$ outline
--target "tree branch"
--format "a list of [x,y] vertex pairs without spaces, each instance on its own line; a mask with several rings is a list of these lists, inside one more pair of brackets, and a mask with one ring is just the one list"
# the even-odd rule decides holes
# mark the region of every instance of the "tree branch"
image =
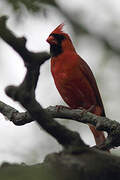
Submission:
[[[7,28],[6,23],[6,22],[8,18],[7,16],[4,16],[0,17],[0,37],[14,49],[24,60],[25,65],[27,66],[28,64],[32,66],[39,62],[41,64],[45,62],[46,60],[50,58],[50,55],[48,53],[44,52],[40,52],[36,53],[29,51],[26,47],[26,41],[27,41],[25,37],[23,37],[17,38],[12,31]],[[35,61],[33,64],[32,62],[35,60]],[[27,63],[30,62],[31,62],[31,64]],[[41,62],[40,60],[41,58]]]
[[99,130],[105,131],[109,134],[105,142],[99,148],[106,150],[120,145],[120,125],[118,122],[110,120],[104,117],[99,117],[88,112],[84,112],[84,113],[80,110],[71,110],[67,108],[63,108],[63,109],[58,111],[55,107],[50,107],[44,110],[40,105],[35,99],[35,91],[39,75],[39,71],[40,67],[50,56],[48,53],[44,52],[37,53],[31,52],[25,47],[27,41],[25,37],[19,38],[16,37],[13,32],[10,31],[6,26],[6,20],[7,20],[6,16],[0,17],[0,37],[11,46],[12,46],[15,51],[19,53],[22,58],[27,69],[27,72],[23,81],[18,87],[14,86],[10,86],[6,88],[6,92],[8,96],[22,104],[24,108],[26,108],[28,112],[24,113],[20,113],[13,108],[0,102],[0,109],[1,113],[11,120],[14,124],[18,125],[22,125],[30,122],[35,119],[43,128],[45,130],[55,138],[62,145],[66,148],[72,145],[77,146],[75,145],[80,145],[85,146],[85,145],[77,133],[69,130],[51,118],[64,118],[73,120],[81,122],[86,124],[88,123],[93,125]]
[[[18,86],[8,86],[5,91],[6,91],[6,94],[14,100],[18,101],[29,113],[31,115],[32,119],[35,119],[42,128],[51,135],[65,148],[69,149],[77,147],[87,147],[81,139],[78,133],[73,131],[69,130],[54,120],[52,118],[41,106],[36,100],[35,97],[35,90],[36,88],[39,75],[39,71],[40,67],[50,56],[49,54],[44,52],[39,53],[35,53],[31,52],[25,47],[26,39],[27,38],[18,38],[7,28],[5,23],[6,21],[6,17],[4,16],[0,18],[0,35],[2,39],[15,49],[16,53],[17,51],[23,59],[25,65],[27,69],[27,71],[24,79],[22,83]],[[13,115],[15,116],[16,111]]]
[[[58,111],[58,108],[55,106],[51,106],[43,110],[48,113],[47,114],[53,118],[57,118],[64,119],[72,120],[86,124],[90,124],[95,126],[98,130],[104,131],[108,133],[108,136],[104,144],[100,145],[98,148],[105,150],[120,146],[120,123],[119,123],[116,121],[111,120],[105,117],[97,116],[96,115],[89,112],[78,109],[71,109],[63,107]],[[32,118],[28,112],[23,113],[19,113],[18,111],[4,103],[0,101],[0,112],[16,125],[19,126],[29,123],[35,120],[35,119]]]

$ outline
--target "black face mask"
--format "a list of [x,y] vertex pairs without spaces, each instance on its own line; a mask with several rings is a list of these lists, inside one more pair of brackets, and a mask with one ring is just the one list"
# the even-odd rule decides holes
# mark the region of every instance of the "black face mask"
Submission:
[[52,57],[58,56],[61,52],[62,54],[63,49],[62,51],[62,42],[65,38],[64,35],[61,35],[53,33],[51,34],[50,35],[54,37],[57,42],[57,44],[54,44],[50,45],[50,52]]

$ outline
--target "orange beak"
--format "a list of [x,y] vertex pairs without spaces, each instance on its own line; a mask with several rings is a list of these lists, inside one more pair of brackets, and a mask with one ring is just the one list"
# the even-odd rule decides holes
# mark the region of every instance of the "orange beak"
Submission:
[[51,45],[57,45],[57,42],[53,36],[52,35],[48,37],[46,41]]

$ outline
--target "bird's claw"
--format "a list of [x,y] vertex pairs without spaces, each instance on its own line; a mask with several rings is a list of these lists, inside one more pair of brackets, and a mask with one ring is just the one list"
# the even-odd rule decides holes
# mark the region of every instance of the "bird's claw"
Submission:
[[85,113],[89,112],[93,112],[92,111],[95,107],[95,105],[90,106],[88,109],[86,109],[82,108],[84,107],[79,107],[78,109],[82,110],[81,115],[82,117]]
[[58,111],[62,110],[66,108],[67,109],[71,109],[71,108],[66,106],[60,105],[56,105],[57,112],[60,112]]

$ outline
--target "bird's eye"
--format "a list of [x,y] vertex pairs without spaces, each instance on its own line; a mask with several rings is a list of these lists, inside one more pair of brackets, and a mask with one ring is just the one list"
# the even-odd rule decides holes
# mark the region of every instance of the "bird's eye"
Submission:
[[61,34],[57,34],[53,33],[51,34],[50,34],[47,40],[47,42],[51,45],[61,45],[62,42],[65,38],[65,36]]
[[55,37],[56,41],[57,39],[59,43],[60,42],[65,39],[65,36],[61,34],[56,34],[52,33],[54,34],[50,34]]
[[51,45],[57,45],[58,43],[56,38],[52,35],[50,35],[47,39],[46,41]]

